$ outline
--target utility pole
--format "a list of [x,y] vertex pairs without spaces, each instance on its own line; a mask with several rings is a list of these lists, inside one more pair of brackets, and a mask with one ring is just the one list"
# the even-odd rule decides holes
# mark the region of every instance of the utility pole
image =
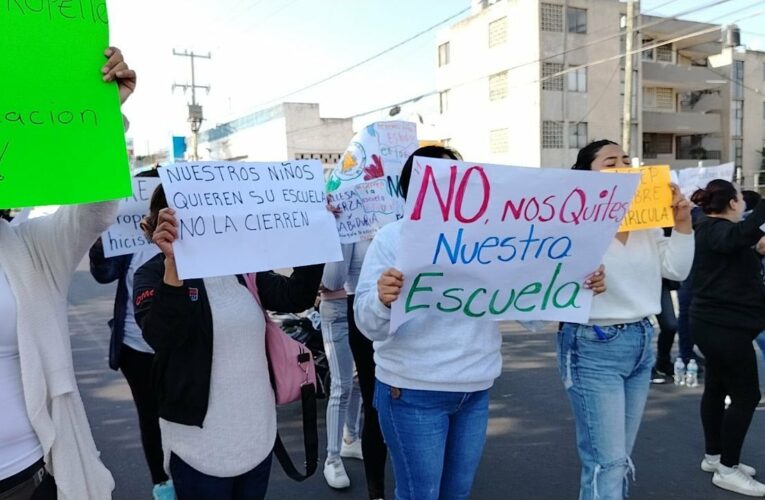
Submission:
[[187,51],[180,52],[173,49],[173,56],[189,57],[191,65],[191,84],[173,84],[172,89],[174,92],[176,88],[182,88],[184,93],[191,88],[192,101],[188,106],[188,120],[191,125],[192,137],[192,160],[198,160],[198,133],[204,119],[202,106],[196,102],[196,89],[204,89],[208,94],[210,90],[210,86],[196,85],[195,68],[195,59],[211,59],[211,54],[202,55]]
[[627,5],[627,11],[625,31],[625,73],[624,90],[623,113],[622,146],[625,152],[631,157],[633,156],[632,139],[632,133],[634,86],[634,65],[635,55],[631,53],[634,49],[634,41],[636,36],[635,29],[635,22],[640,11],[639,0],[628,0]]

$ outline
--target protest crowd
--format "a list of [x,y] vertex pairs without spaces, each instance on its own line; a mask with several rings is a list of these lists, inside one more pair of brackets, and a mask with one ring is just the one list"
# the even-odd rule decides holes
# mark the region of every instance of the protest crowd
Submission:
[[[141,442],[156,499],[265,499],[274,461],[297,483],[320,470],[331,489],[350,487],[344,460],[363,460],[368,499],[385,499],[386,464],[390,463],[397,500],[469,499],[487,438],[491,388],[503,369],[499,320],[546,321],[557,326],[557,364],[574,420],[580,462],[579,500],[627,499],[638,464],[632,458],[650,387],[702,368],[704,391],[699,404],[705,447],[693,458],[715,486],[746,496],[765,497],[765,488],[740,453],[761,396],[754,342],[765,329],[765,289],[761,259],[765,254],[765,206],[756,192],[742,192],[730,177],[713,179],[685,194],[666,167],[632,169],[631,160],[616,141],[598,140],[583,147],[570,170],[483,166],[442,145],[418,146],[414,124],[380,121],[361,131],[326,180],[319,164],[208,162],[156,166],[123,180],[111,201],[66,204],[52,215],[26,220],[3,210],[0,231],[0,500],[110,499],[116,483],[99,457],[76,381],[67,316],[67,292],[78,263],[87,255],[94,280],[116,284],[108,365],[124,375],[137,411]],[[110,87],[124,104],[136,88],[137,78],[117,48],[107,48],[99,85]],[[296,340],[280,330],[276,313],[299,313],[318,311],[322,343],[317,347]],[[278,434],[277,405],[300,405],[306,450],[288,451]],[[367,160],[383,169],[368,169],[352,148],[371,138],[396,137],[404,154]],[[326,452],[318,451],[317,402],[326,397]],[[679,356],[671,359],[675,333],[679,340]],[[290,248],[309,247],[297,259]],[[678,315],[671,297],[678,292]]]

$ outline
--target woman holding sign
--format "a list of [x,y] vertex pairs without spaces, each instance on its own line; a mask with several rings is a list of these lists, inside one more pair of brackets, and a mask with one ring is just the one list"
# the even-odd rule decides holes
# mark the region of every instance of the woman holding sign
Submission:
[[[174,211],[168,207],[161,184],[152,197],[149,213],[143,227],[162,252],[136,271],[133,291],[136,320],[141,328],[145,339],[155,352],[153,369],[165,459],[179,499],[210,500],[241,499],[263,499],[266,493],[276,435],[276,413],[274,393],[270,382],[265,345],[265,313],[240,276],[179,280],[172,246],[178,235],[178,221]],[[290,277],[271,272],[258,273],[256,278],[259,299],[265,309],[289,312],[302,312],[314,305],[323,271],[323,264],[296,268]]]
[[[403,220],[386,225],[378,231],[366,255],[356,291],[355,318],[359,328],[374,344],[374,356],[376,363],[376,384],[374,400],[383,434],[392,458],[396,482],[396,500],[468,499],[485,443],[489,409],[489,389],[502,371],[501,336],[497,322],[483,319],[459,319],[443,316],[418,316],[405,323],[394,332],[390,332],[391,304],[398,299],[406,277],[394,267],[400,247]],[[426,146],[415,151],[403,167],[400,186],[407,197],[414,156],[457,160],[457,155],[451,150],[436,146]],[[597,272],[584,286],[598,293],[604,291],[603,272]]]
[[[694,242],[690,216],[690,205],[676,186],[672,185],[672,204],[675,223],[671,237],[665,238],[660,229],[617,233],[608,249],[603,262],[608,272],[608,291],[594,298],[588,324],[563,323],[558,336],[558,353],[561,376],[570,399],[576,423],[577,444],[582,466],[579,500],[608,499],[623,499],[627,493],[629,472],[634,472],[634,465],[630,457],[647,398],[654,359],[652,344],[653,329],[648,318],[661,312],[661,278],[682,281],[688,275],[693,261]],[[579,151],[574,170],[603,171],[611,168],[630,167],[630,158],[616,143],[604,140],[592,143]]]
[[[694,338],[706,360],[705,386],[701,404],[701,416],[705,439],[705,456],[701,463],[702,470],[714,473],[712,481],[717,487],[751,496],[765,496],[765,485],[753,479],[755,469],[740,463],[741,449],[756,408],[761,398],[756,357],[752,342],[765,327],[765,288],[762,281],[761,254],[765,254],[765,234],[761,229],[765,221],[765,203],[759,202],[746,219],[742,220],[745,204],[740,190],[729,181],[717,179],[693,194],[692,201],[700,207],[706,216],[696,226],[696,247],[693,282],[693,299],[690,309],[690,323]],[[731,404],[725,409],[725,396],[730,396]]]
[[[112,477],[99,458],[78,390],[73,367],[66,309],[68,288],[75,270],[88,248],[113,221],[116,214],[117,201],[85,205],[61,207],[54,215],[30,220],[14,226],[0,219],[0,368],[0,498],[27,499],[109,499],[114,486]],[[136,73],[129,69],[119,49],[109,48],[105,53],[107,61],[102,70],[104,82],[118,83],[120,102],[124,103],[136,87]]]

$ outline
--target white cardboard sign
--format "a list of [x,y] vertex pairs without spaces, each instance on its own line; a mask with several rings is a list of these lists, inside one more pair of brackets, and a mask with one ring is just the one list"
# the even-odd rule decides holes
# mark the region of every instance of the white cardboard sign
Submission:
[[132,196],[125,198],[120,201],[118,213],[116,220],[101,236],[104,250],[104,256],[108,258],[123,255],[131,254],[139,249],[151,244],[146,238],[140,227],[141,220],[148,212],[150,199],[155,189],[160,183],[160,179],[155,177],[132,177]]
[[318,159],[305,161],[248,163],[242,162],[208,162],[178,163],[159,169],[169,206],[175,209],[179,224],[178,239],[173,245],[180,279],[229,275],[315,264],[343,260],[333,215],[327,210],[323,187],[322,168]]
[[457,318],[539,320],[587,322],[593,294],[581,286],[587,276],[596,270],[628,210],[640,179],[637,175],[487,165],[417,157],[415,161],[401,236],[397,265],[406,279],[399,299],[392,305],[391,332],[416,315],[431,314]]

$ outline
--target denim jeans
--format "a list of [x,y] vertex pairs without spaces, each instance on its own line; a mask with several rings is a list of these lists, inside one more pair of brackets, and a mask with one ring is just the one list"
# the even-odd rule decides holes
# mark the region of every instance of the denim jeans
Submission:
[[374,401],[378,413],[381,429],[392,458],[395,476],[395,495],[397,500],[437,500],[468,499],[485,443],[489,409],[489,399],[488,390],[469,393],[416,390],[393,388],[377,380]]
[[618,500],[627,496],[629,472],[635,473],[631,455],[647,398],[650,382],[650,375],[654,360],[652,345],[653,329],[648,319],[639,322],[601,328],[601,336],[591,326],[564,323],[558,335],[558,357],[561,376],[570,399],[576,423],[577,446],[582,465],[579,500]]
[[361,396],[358,384],[354,382],[354,362],[349,343],[347,312],[347,302],[346,298],[331,300],[323,300],[320,305],[321,325],[325,351],[329,365],[331,376],[331,386],[327,409],[326,423],[327,427],[327,459],[334,459],[339,457],[343,437],[345,432],[349,440],[353,441],[359,438],[359,425],[361,405]]
[[755,339],[755,340],[759,348],[764,359],[765,359],[765,331],[762,331]]
[[239,476],[224,478],[206,475],[185,463],[180,457],[172,453],[170,457],[169,467],[176,494],[178,500],[264,500],[267,491],[273,455],[269,454],[266,459],[253,469]]

